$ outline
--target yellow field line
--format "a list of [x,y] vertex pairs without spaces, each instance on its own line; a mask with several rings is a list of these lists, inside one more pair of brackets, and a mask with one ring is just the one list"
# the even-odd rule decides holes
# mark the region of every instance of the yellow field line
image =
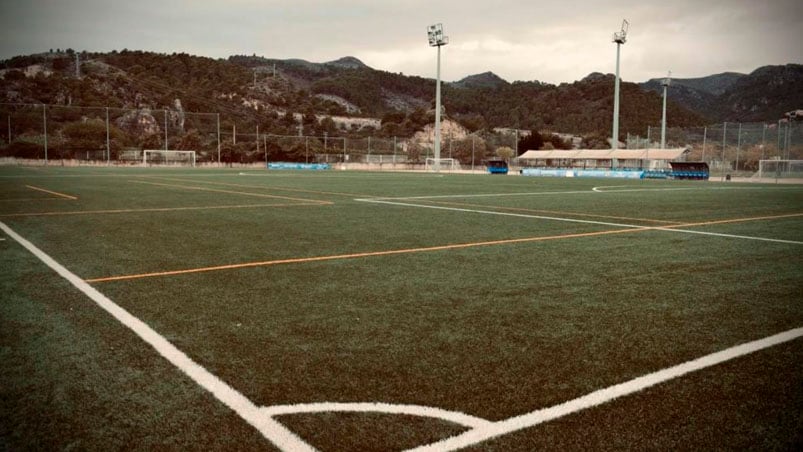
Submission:
[[99,214],[138,213],[143,212],[167,212],[176,211],[199,210],[232,209],[239,209],[265,207],[289,207],[312,206],[318,206],[318,204],[304,203],[269,203],[265,204],[253,204],[212,206],[182,207],[154,208],[132,209],[91,210],[79,211],[62,211],[38,212],[28,213],[0,214],[0,217],[18,217],[41,216],[78,215]]
[[26,185],[27,188],[51,194],[68,199],[75,200],[79,199],[77,197],[49,190],[42,188],[29,185]]
[[257,188],[271,190],[290,191],[294,192],[318,194],[329,195],[334,195],[350,197],[354,197],[369,198],[375,196],[373,195],[337,192],[318,191],[314,190],[298,189],[281,187],[269,186],[250,185],[230,183],[207,181],[206,180],[202,181],[190,179],[184,179],[160,177],[154,179],[187,182],[204,183],[214,185],[228,186],[246,188]]
[[315,262],[403,254],[437,251],[506,244],[545,241],[550,240],[585,237],[630,232],[637,230],[646,230],[650,228],[639,228],[637,229],[623,229],[602,231],[596,232],[522,238],[457,244],[405,249],[391,250],[311,257],[282,259],[276,260],[223,265],[199,268],[126,275],[86,279],[88,283],[104,282],[137,279],[161,276],[168,276],[224,270],[298,263]]
[[278,199],[283,199],[295,201],[327,205],[333,204],[328,201],[313,200],[300,198],[296,198],[260,193],[244,192],[227,190],[223,190],[204,187],[160,183],[132,180],[129,182],[152,185],[186,189],[204,191],[251,196]]
[[169,276],[224,270],[287,264],[361,258],[427,252],[488,246],[588,237],[686,227],[728,223],[797,217],[803,216],[803,213],[770,216],[752,217],[680,224],[665,226],[650,226],[582,233],[569,234],[489,241],[404,249],[356,253],[263,261],[167,271],[86,279],[85,282],[92,283],[140,279],[152,277]]
[[49,197],[45,198],[39,197],[41,198],[18,198],[0,199],[0,202],[10,202],[31,201],[64,201],[65,199],[66,198],[59,198]]
[[468,207],[474,207],[487,208],[506,211],[515,211],[535,213],[543,213],[582,217],[599,218],[636,221],[654,223],[663,223],[671,225],[677,225],[681,222],[673,221],[639,218],[582,213],[561,211],[507,207],[469,203],[446,201],[440,201],[418,200],[435,204],[454,205]]

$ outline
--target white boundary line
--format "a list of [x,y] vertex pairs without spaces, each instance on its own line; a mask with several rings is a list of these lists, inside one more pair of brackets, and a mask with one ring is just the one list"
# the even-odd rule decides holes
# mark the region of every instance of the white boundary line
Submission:
[[258,430],[267,439],[283,450],[312,452],[316,450],[270,416],[266,416],[251,401],[197,363],[145,323],[131,314],[85,282],[28,241],[0,221],[0,228],[8,235],[79,290],[150,345],[163,357],[178,368],[199,385],[214,395],[217,399],[237,413],[242,418]]
[[399,202],[368,198],[366,199],[355,199],[355,201],[410,207],[483,214],[548,220],[565,222],[591,224],[597,225],[619,227],[633,229],[646,229],[670,232],[732,238],[790,244],[803,245],[803,242],[797,241],[750,236],[737,235],[693,230],[677,228],[673,228],[616,223],[547,216],[515,213],[494,211],[419,204]]
[[477,417],[458,412],[425,406],[366,402],[362,403],[344,403],[325,402],[317,403],[286,405],[279,405],[261,408],[263,413],[272,417],[284,415],[304,413],[339,412],[351,412],[397,414],[435,418],[471,428],[480,428],[490,426],[493,422]]
[[645,375],[619,384],[595,391],[584,396],[557,405],[489,424],[434,443],[408,450],[418,452],[446,452],[474,445],[495,437],[538,425],[585,409],[594,407],[621,397],[629,395],[687,374],[780,344],[791,341],[803,336],[803,328],[796,328],[772,336],[733,347]]

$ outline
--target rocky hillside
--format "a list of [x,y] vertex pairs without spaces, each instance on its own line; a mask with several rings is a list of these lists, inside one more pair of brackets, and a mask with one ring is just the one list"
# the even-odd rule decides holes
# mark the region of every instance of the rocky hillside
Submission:
[[[789,64],[781,66],[765,66],[757,69],[749,74],[742,74],[729,72],[700,78],[672,79],[668,94],[669,99],[703,116],[712,122],[731,121],[738,122],[773,121],[782,117],[785,112],[801,108],[803,104],[803,64]],[[658,93],[662,92],[661,79],[653,79],[640,85],[645,89]]]
[[[435,80],[372,69],[355,57],[347,57],[321,64],[298,59],[282,60],[242,55],[213,59],[183,54],[160,54],[130,50],[78,54],[79,69],[74,51],[58,51],[17,57],[1,62],[0,99],[8,103],[50,104],[167,110],[178,116],[177,104],[186,112],[219,112],[226,125],[251,130],[258,125],[262,131],[278,134],[297,134],[300,125],[305,133],[355,134],[408,137],[423,129],[431,118],[434,102]],[[509,83],[489,71],[443,85],[443,104],[446,115],[472,132],[504,127],[604,135],[610,130],[613,102],[613,75],[594,73],[580,81],[555,85],[534,81]],[[693,126],[721,120],[776,120],[782,112],[801,107],[801,65],[760,68],[749,75],[729,73],[696,79],[676,80],[671,88],[669,108],[673,126]],[[643,134],[648,125],[659,124],[661,107],[660,84],[653,80],[644,84],[622,83],[620,134]],[[344,121],[351,117],[377,118],[381,123],[364,122]]]

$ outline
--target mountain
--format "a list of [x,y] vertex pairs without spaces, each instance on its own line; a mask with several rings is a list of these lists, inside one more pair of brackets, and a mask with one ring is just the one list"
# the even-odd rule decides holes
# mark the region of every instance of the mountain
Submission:
[[468,88],[498,88],[508,84],[508,82],[492,72],[488,71],[480,74],[471,75],[451,84],[453,87]]
[[[748,74],[728,72],[705,77],[684,79],[672,79],[668,91],[668,99],[677,103],[705,117],[713,122],[731,121],[736,122],[773,121],[782,117],[785,112],[800,108],[803,103],[803,64],[789,64],[780,66],[764,66]],[[639,85],[646,90],[662,93],[662,79],[652,79]]]
[[[241,130],[259,130],[279,135],[298,133],[299,120],[306,134],[318,133],[410,137],[431,121],[436,85],[432,79],[373,69],[353,56],[322,63],[293,59],[274,59],[253,55],[234,55],[222,60],[182,54],[162,54],[128,50],[99,53],[80,52],[80,72],[76,77],[76,52],[68,50],[16,57],[0,63],[0,102],[14,103],[74,105],[176,111],[177,100],[185,112],[219,112],[222,120]],[[489,131],[499,127],[603,135],[609,133],[613,107],[613,74],[593,73],[578,81],[556,85],[535,81],[509,83],[490,71],[442,85],[442,100],[446,115],[471,131]],[[762,67],[749,75],[729,73],[693,79],[676,79],[670,88],[668,109],[674,127],[696,126],[722,120],[776,120],[780,113],[800,107],[800,65]],[[641,85],[627,82],[621,84],[620,136],[643,134],[648,126],[660,123],[661,107],[660,80],[652,80]],[[362,121],[345,121],[356,116]]]

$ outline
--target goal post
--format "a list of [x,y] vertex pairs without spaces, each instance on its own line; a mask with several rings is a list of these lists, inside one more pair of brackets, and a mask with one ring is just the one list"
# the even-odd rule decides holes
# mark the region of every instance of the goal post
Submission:
[[773,160],[759,160],[759,169],[755,176],[759,179],[766,178],[803,178],[803,160],[784,160],[777,159]]
[[427,172],[436,171],[457,171],[461,169],[460,163],[456,159],[450,158],[442,158],[438,159],[432,158],[426,158],[425,164],[425,168]]
[[180,150],[143,150],[142,157],[142,162],[144,166],[156,165],[177,166],[190,166],[194,167],[196,162],[196,151]]

